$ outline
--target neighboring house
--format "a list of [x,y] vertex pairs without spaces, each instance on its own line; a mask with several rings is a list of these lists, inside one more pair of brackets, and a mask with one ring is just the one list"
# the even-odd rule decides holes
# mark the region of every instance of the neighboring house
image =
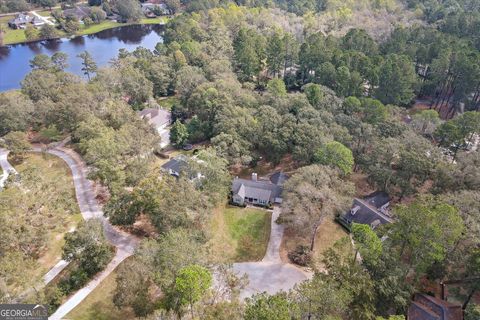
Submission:
[[31,16],[25,13],[21,13],[17,15],[16,14],[15,18],[9,21],[8,22],[9,27],[13,29],[25,29],[28,24],[33,22],[34,18]]
[[178,155],[161,166],[162,170],[167,173],[178,178],[182,175],[187,175],[190,180],[194,180],[199,179],[203,177],[200,172],[191,172],[189,165],[189,158],[184,155]]
[[160,145],[162,148],[169,144],[170,138],[170,131],[168,127],[171,123],[171,114],[168,110],[153,108],[148,108],[138,112],[138,113],[141,118],[147,120],[149,124],[153,126],[161,137],[161,141]]
[[152,18],[156,17],[158,13],[161,15],[167,15],[171,14],[167,7],[164,3],[147,2],[141,4],[142,10],[142,11],[146,17],[151,18]]
[[90,17],[91,13],[91,8],[87,6],[76,6],[73,8],[64,10],[63,13],[65,17],[75,17],[79,21],[83,21],[86,17]]
[[339,216],[336,220],[342,225],[349,230],[351,229],[351,224],[354,223],[365,224],[370,225],[373,229],[380,225],[393,222],[393,220],[389,213],[388,209],[390,204],[390,199],[387,193],[383,192],[375,192],[363,199],[355,198],[353,202],[352,207],[347,213]]
[[463,313],[462,306],[458,304],[454,304],[425,294],[421,294],[417,293],[414,298],[408,310],[408,320],[463,320]]
[[285,174],[278,172],[270,176],[270,180],[258,180],[256,173],[252,173],[252,180],[235,178],[233,181],[231,190],[232,194],[232,202],[238,205],[242,205],[250,204],[264,206],[268,206],[273,204],[282,202],[282,198],[283,184],[288,178]]

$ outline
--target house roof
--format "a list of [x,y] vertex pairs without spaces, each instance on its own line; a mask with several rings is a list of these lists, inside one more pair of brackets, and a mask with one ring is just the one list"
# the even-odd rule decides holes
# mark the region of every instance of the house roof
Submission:
[[279,172],[274,173],[270,178],[270,181],[274,184],[279,185],[283,185],[284,183],[288,178],[288,176],[284,174],[285,173],[279,171]]
[[389,203],[390,199],[389,195],[386,192],[382,191],[377,191],[373,193],[367,196],[366,196],[364,200],[370,205],[378,209],[385,205],[385,204]]
[[280,186],[272,183],[268,181],[257,181],[237,178],[233,180],[231,191],[234,195],[238,195],[243,198],[253,198],[270,202],[274,202],[276,198],[280,197],[283,190],[284,189]]
[[381,205],[376,207],[369,202],[368,198],[365,200],[355,198],[353,202],[352,209],[345,214],[344,217],[348,222],[353,222],[362,224],[375,225],[390,223],[394,220],[393,219],[380,211],[378,210],[382,205],[386,204],[386,202]]
[[187,158],[182,155],[180,155],[170,160],[166,163],[162,165],[162,168],[168,171],[170,170],[179,174],[187,168],[188,164]]
[[463,319],[463,313],[460,304],[455,304],[424,294],[418,293],[414,295],[414,300],[411,304],[408,310],[408,319],[417,320],[459,320]]
[[18,25],[21,24],[25,24],[30,22],[34,19],[32,17],[26,14],[22,13],[19,13],[15,18],[10,20],[9,23],[12,24]]
[[63,12],[65,16],[74,16],[81,20],[87,17],[91,14],[91,8],[84,6],[76,6],[75,8],[63,10],[65,11]]
[[143,119],[147,118],[149,123],[157,128],[170,124],[171,118],[171,113],[168,111],[163,109],[151,108],[146,108],[148,109],[144,109],[138,113],[142,119]]

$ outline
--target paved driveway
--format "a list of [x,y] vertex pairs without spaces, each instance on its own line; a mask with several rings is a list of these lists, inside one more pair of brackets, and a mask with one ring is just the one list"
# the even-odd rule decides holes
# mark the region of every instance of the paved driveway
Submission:
[[258,293],[265,292],[272,294],[282,291],[287,291],[292,288],[297,284],[310,278],[312,274],[304,271],[291,264],[281,262],[280,254],[280,248],[285,226],[275,223],[281,212],[281,207],[275,207],[272,214],[271,231],[270,238],[265,257],[259,262],[253,262],[237,263],[233,264],[233,270],[239,275],[247,274],[249,281],[247,286],[240,294],[241,298],[246,298]]
[[10,174],[12,173],[16,174],[17,172],[14,168],[8,161],[7,158],[9,151],[2,148],[0,148],[0,168],[1,166],[3,172],[0,176],[0,190],[4,185]]

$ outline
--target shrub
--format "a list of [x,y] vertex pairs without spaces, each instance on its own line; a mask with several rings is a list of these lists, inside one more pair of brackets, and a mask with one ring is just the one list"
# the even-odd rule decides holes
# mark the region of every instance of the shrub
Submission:
[[309,247],[304,245],[298,245],[295,250],[288,253],[288,258],[294,263],[301,266],[306,266],[310,264],[312,259],[311,255],[311,251]]

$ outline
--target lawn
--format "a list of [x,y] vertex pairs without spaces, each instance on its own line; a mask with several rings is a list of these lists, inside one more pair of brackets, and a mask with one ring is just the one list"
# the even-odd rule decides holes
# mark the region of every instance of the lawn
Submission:
[[[322,269],[323,265],[321,262],[323,253],[330,248],[339,240],[345,237],[348,237],[348,233],[338,224],[331,218],[325,218],[317,232],[315,242],[312,258],[315,267]],[[303,235],[294,234],[291,229],[286,228],[281,250],[282,258],[286,261],[288,260],[287,253],[295,249],[298,244],[310,245],[310,239],[307,234]],[[346,252],[352,250],[350,244],[344,248]]]
[[242,208],[230,206],[223,206],[215,210],[210,226],[212,237],[209,243],[209,247],[211,251],[212,259],[219,262],[235,262],[258,261],[264,257],[268,243],[270,235],[271,213],[265,210],[252,208]]
[[[38,265],[32,272],[32,274],[25,275],[29,280],[30,284],[35,284],[42,280],[43,275],[61,259],[62,247],[64,242],[63,235],[77,225],[82,218],[76,201],[74,188],[71,173],[66,164],[60,159],[54,156],[37,154],[29,154],[22,163],[14,166],[21,176],[24,175],[37,174],[39,178],[44,183],[49,185],[49,190],[55,190],[49,201],[52,205],[51,210],[47,209],[40,209],[38,214],[41,215],[43,222],[43,229],[47,236],[46,246],[36,261]],[[16,188],[3,190],[5,196],[9,198],[9,192],[19,192]],[[5,203],[7,207],[16,205],[13,203]],[[20,215],[25,213],[19,209],[16,214]],[[31,199],[34,204],[36,199]]]
[[96,319],[103,320],[110,320],[123,319],[121,320],[136,319],[131,311],[123,309],[117,309],[113,303],[113,297],[116,286],[116,269],[106,278],[100,283],[98,287],[94,290],[75,308],[65,317],[65,319],[80,320]]
[[166,17],[160,17],[162,18],[142,19],[138,22],[132,23],[119,23],[115,21],[106,20],[98,24],[94,24],[89,26],[85,26],[76,34],[81,35],[85,35],[97,33],[101,31],[117,27],[134,24],[156,24],[165,23],[169,19]]
[[11,15],[10,16],[6,16],[0,17],[0,24],[4,29],[5,31],[3,43],[6,45],[6,44],[10,44],[22,42],[26,41],[24,30],[19,29],[15,30],[8,27],[8,21],[14,18],[14,17],[15,16]]

